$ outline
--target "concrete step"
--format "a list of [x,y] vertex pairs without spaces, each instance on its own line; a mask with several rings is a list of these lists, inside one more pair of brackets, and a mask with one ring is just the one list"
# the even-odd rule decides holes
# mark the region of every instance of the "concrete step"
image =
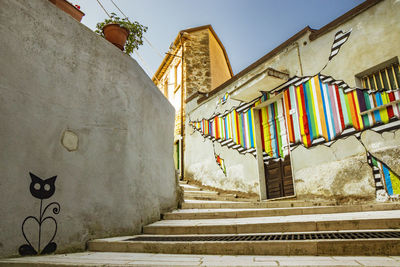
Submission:
[[222,201],[243,202],[254,202],[257,200],[245,198],[238,198],[236,195],[232,194],[228,194],[220,193],[213,191],[185,191],[184,194],[184,200],[187,201],[194,200],[215,201]]
[[192,200],[186,199],[182,204],[182,209],[225,209],[248,208],[276,208],[299,207],[322,206],[332,206],[336,203],[332,202],[310,202],[294,200],[290,201],[267,201],[257,202],[253,199],[245,199],[248,201],[243,201],[243,199],[236,199],[236,201],[230,200],[226,201],[222,200],[217,201],[197,200]]
[[180,185],[184,191],[201,191],[203,190],[199,187],[187,184],[180,184]]
[[278,208],[260,209],[256,208],[250,209],[185,209],[172,211],[164,214],[162,219],[169,220],[205,219],[232,218],[259,217],[278,216],[310,214],[323,214],[338,213],[353,212],[370,211],[393,210],[400,209],[400,203],[383,203],[379,204],[359,205],[331,206],[298,207],[290,208]]
[[215,195],[200,195],[196,196],[184,196],[184,200],[187,201],[197,200],[202,201],[221,201],[240,202],[254,202],[254,200],[253,199],[237,198],[233,196]]
[[329,231],[350,230],[385,229],[396,229],[400,228],[400,210],[391,210],[387,211],[355,212],[327,214],[297,215],[284,216],[262,217],[217,219],[165,220],[159,221],[143,227],[144,234],[174,235],[185,234],[230,234],[253,233],[280,232]]
[[238,256],[226,255],[205,255],[167,254],[145,253],[139,253],[101,252],[83,252],[81,253],[71,253],[67,254],[0,259],[0,265],[5,267],[12,266],[32,267],[33,266],[102,266],[230,266],[239,266],[243,267],[252,266],[368,266],[400,266],[400,257],[394,256],[286,256],[242,255]]
[[[278,240],[260,241],[177,241],[159,240],[159,238],[172,238],[176,240],[177,236],[151,236],[144,235],[137,236],[113,238],[95,240],[88,242],[88,247],[89,251],[126,252],[155,253],[200,254],[239,255],[340,255],[400,255],[400,238],[354,239],[326,239],[304,240]],[[235,240],[239,237],[243,240],[247,238],[246,235],[232,235],[227,238]],[[153,241],[135,241],[136,238],[150,237]],[[208,239],[215,236],[206,235]],[[194,238],[202,237],[197,235]],[[343,233],[343,231],[334,233]]]
[[210,191],[204,191],[196,190],[198,191],[191,190],[193,191],[184,191],[184,197],[188,197],[201,196],[218,196],[219,194],[218,192]]

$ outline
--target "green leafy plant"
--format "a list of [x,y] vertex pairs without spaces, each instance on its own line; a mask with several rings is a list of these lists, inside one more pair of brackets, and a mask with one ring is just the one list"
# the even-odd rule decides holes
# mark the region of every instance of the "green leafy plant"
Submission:
[[111,13],[110,18],[104,20],[103,22],[97,23],[95,32],[100,35],[104,37],[103,30],[102,32],[103,27],[109,24],[114,24],[112,23],[118,24],[122,27],[128,29],[130,32],[126,42],[124,52],[129,55],[133,54],[134,49],[138,49],[143,43],[143,34],[147,31],[148,27],[143,25],[136,21],[130,22],[128,18],[122,18],[118,17],[115,13]]

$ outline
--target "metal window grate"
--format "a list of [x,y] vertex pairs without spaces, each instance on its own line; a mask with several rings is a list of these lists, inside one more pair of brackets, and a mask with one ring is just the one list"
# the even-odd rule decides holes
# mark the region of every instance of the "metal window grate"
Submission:
[[400,67],[398,63],[396,63],[379,70],[374,73],[362,77],[362,81],[364,88],[368,88],[374,90],[383,90],[381,89],[390,90],[394,90],[399,88],[400,84]]
[[125,240],[126,241],[146,241],[169,242],[192,242],[199,241],[203,242],[224,241],[270,241],[293,240],[312,240],[341,239],[339,240],[348,239],[383,239],[400,238],[400,231],[383,231],[381,232],[347,232],[325,233],[312,233],[290,234],[275,234],[253,235],[245,235],[231,236],[233,235],[217,236],[139,236]]

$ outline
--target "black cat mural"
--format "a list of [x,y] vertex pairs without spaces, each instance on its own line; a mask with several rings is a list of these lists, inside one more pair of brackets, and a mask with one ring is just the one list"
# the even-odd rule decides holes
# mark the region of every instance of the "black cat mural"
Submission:
[[[44,215],[50,206],[54,206],[52,210],[54,214],[58,214],[60,211],[60,204],[57,202],[52,202],[43,208],[43,200],[49,198],[54,195],[55,189],[55,183],[57,176],[54,176],[45,180],[42,179],[32,173],[29,172],[31,179],[30,187],[30,191],[33,197],[40,199],[40,209],[39,218],[33,216],[29,216],[25,218],[22,224],[22,233],[27,243],[19,247],[19,251],[20,255],[24,256],[29,255],[48,254],[52,253],[56,250],[57,246],[55,242],[53,242],[57,232],[57,223],[54,217]],[[38,225],[38,229],[39,233],[38,238],[37,251],[27,237],[24,229],[25,223],[30,220],[35,221]],[[49,242],[44,246],[43,250],[41,250],[41,244],[42,224],[46,221],[50,221],[54,223],[55,229],[53,234]]]

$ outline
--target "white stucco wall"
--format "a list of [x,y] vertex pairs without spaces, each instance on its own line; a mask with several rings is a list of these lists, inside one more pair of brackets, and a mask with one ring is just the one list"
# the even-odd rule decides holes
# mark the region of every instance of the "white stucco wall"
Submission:
[[[55,238],[59,252],[85,249],[85,242],[92,238],[139,233],[144,225],[159,219],[161,211],[176,207],[176,183],[173,162],[173,143],[174,109],[137,63],[130,57],[46,0],[1,0],[0,5],[0,118],[0,231],[0,256],[17,255],[19,246],[26,243],[21,232],[22,221],[29,215],[38,217],[40,200],[33,197],[29,190],[31,172],[44,179],[57,175],[55,194],[43,203],[45,205],[52,201],[58,201],[62,208],[57,216],[49,210],[47,215],[53,215],[58,223],[58,232]],[[34,223],[28,223],[26,231],[36,246],[38,227]],[[44,225],[42,231],[42,243],[50,238],[53,225]],[[66,139],[62,140],[67,129]]]

